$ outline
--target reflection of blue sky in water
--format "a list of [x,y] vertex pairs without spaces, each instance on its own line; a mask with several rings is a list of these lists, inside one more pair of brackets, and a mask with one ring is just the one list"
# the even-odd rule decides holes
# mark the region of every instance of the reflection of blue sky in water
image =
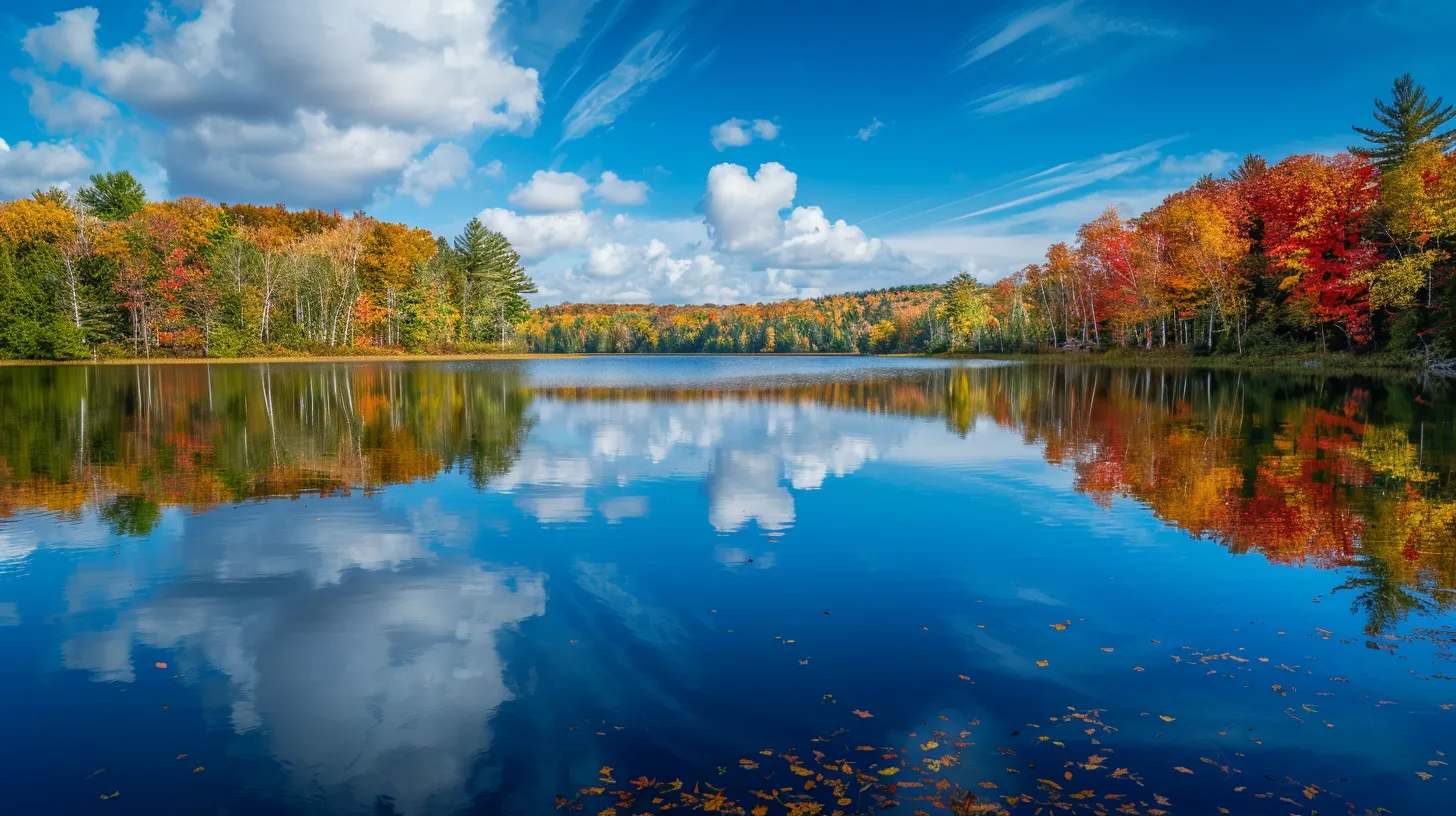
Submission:
[[[543,575],[519,568],[488,569],[456,555],[437,555],[428,544],[432,538],[469,539],[474,535],[432,502],[406,512],[376,504],[328,501],[244,506],[186,518],[182,528],[162,534],[171,563],[124,562],[107,569],[80,568],[66,587],[74,614],[101,603],[121,608],[111,629],[74,633],[62,646],[66,668],[89,671],[96,680],[134,680],[133,642],[177,653],[176,663],[189,675],[204,667],[228,678],[228,723],[238,734],[264,728],[271,753],[288,768],[298,790],[322,789],[333,806],[362,805],[388,795],[403,813],[446,812],[463,805],[474,759],[491,747],[490,716],[515,694],[505,685],[497,640],[501,630],[545,612],[546,594]],[[155,585],[155,591],[130,603],[124,587]],[[156,567],[175,574],[147,574]]]
[[[1166,752],[1246,752],[1249,775],[1301,771],[1325,779],[1357,766],[1390,804],[1425,802],[1401,782],[1442,740],[1430,724],[1447,689],[1408,672],[1433,660],[1417,645],[1394,657],[1307,636],[1317,627],[1358,633],[1342,603],[1309,603],[1340,580],[1329,572],[1280,568],[1189,539],[1129,501],[1101,510],[1018,436],[983,420],[963,439],[937,421],[845,412],[806,402],[685,401],[571,401],[542,397],[531,403],[537,422],[510,471],[479,493],[458,472],[349,499],[274,501],[192,514],[170,509],[148,541],[117,541],[91,514],[69,522],[32,514],[0,527],[0,588],[18,586],[16,575],[51,576],[0,604],[0,638],[35,627],[63,668],[142,690],[154,652],[169,660],[235,742],[260,740],[278,769],[282,800],[363,813],[382,795],[402,814],[453,813],[474,801],[478,812],[550,812],[551,795],[594,782],[602,764],[647,775],[699,774],[764,749],[807,748],[807,738],[845,725],[849,708],[873,709],[876,718],[853,724],[855,742],[911,746],[921,723],[941,714],[984,721],[986,744],[1022,745],[1006,735],[1069,705],[1113,707],[1120,761],[1161,764]],[[1277,704],[1232,688],[1311,683],[1336,675],[1351,678],[1350,693],[1312,700],[1336,728],[1294,723]],[[1208,675],[1197,652],[1243,650],[1274,659],[1235,681]],[[1160,737],[1138,729],[1142,714],[1168,711],[1187,729]],[[1364,693],[1401,701],[1406,708],[1377,720]],[[243,772],[240,783],[267,790],[273,775]],[[1246,728],[1282,753],[1261,760]],[[974,756],[966,773],[1001,767]],[[204,692],[210,676],[222,677],[225,693]]]

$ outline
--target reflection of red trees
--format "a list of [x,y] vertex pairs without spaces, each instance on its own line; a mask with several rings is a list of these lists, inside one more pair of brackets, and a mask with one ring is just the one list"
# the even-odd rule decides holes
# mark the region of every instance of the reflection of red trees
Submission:
[[[1118,496],[1137,500],[1165,521],[1193,535],[1214,540],[1236,553],[1259,553],[1273,562],[1335,568],[1372,556],[1392,560],[1402,581],[1423,582],[1433,573],[1439,586],[1456,585],[1456,503],[1431,484],[1410,482],[1436,476],[1407,461],[1383,461],[1366,446],[1368,436],[1383,430],[1404,441],[1404,434],[1369,421],[1370,393],[1357,388],[1334,402],[1335,412],[1309,401],[1280,405],[1268,443],[1255,447],[1244,439],[1255,419],[1238,399],[1213,391],[1205,374],[1044,368],[1026,373],[988,372],[967,376],[949,392],[1040,448],[1047,462],[1072,468],[1075,488],[1105,508]],[[963,426],[968,420],[950,412],[947,421]],[[1008,388],[1018,375],[1028,382]]]

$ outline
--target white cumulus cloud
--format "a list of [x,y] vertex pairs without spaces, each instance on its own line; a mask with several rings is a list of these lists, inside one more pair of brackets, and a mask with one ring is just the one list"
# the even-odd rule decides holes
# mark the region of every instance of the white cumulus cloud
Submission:
[[14,71],[11,75],[13,79],[28,86],[28,107],[31,114],[48,130],[54,132],[73,132],[89,130],[116,116],[119,112],[118,108],[109,100],[83,89],[71,87],[50,81],[32,71]]
[[601,174],[600,179],[594,190],[596,196],[611,203],[625,205],[638,205],[646,203],[649,187],[645,182],[622,179],[611,171],[606,171]]
[[517,65],[500,37],[500,0],[448,0],[403,4],[389,0],[248,0],[193,0],[150,9],[142,37],[116,32],[103,39],[124,44],[109,49],[98,46],[99,12],[89,7],[58,13],[53,23],[31,28],[21,44],[39,68],[54,75],[69,66],[80,79],[74,88],[44,85],[41,107],[53,100],[69,100],[71,125],[109,110],[102,103],[118,105],[163,128],[156,155],[177,191],[230,199],[267,195],[299,204],[348,206],[367,199],[372,191],[401,184],[404,172],[429,145],[462,137],[529,128],[538,121],[541,96],[537,71]]
[[35,142],[21,141],[12,146],[0,139],[0,200],[28,196],[32,191],[56,186],[67,187],[84,175],[91,165],[90,159],[70,142]]
[[779,126],[772,121],[761,119],[749,120],[734,118],[714,126],[710,130],[711,143],[720,152],[728,147],[746,146],[756,139],[773,140],[777,138],[780,132]]
[[588,245],[600,214],[578,211],[528,215],[522,215],[506,209],[494,208],[483,210],[478,216],[484,225],[503,234],[526,260],[538,259],[557,252],[584,250]]
[[709,171],[705,212],[706,220],[716,248],[730,252],[765,251],[777,246],[783,236],[783,227],[779,213],[792,205],[797,190],[797,176],[778,162],[762,164],[755,175],[750,176],[746,167],[729,163],[718,164]]
[[592,187],[585,179],[576,173],[539,170],[532,174],[531,181],[518,185],[508,196],[510,203],[526,209],[551,212],[578,210],[582,209],[582,196]]
[[768,253],[775,262],[791,267],[820,267],[870,263],[885,260],[889,254],[889,248],[882,240],[869,238],[861,228],[848,224],[843,220],[829,221],[820,206],[795,207],[783,227],[783,241]]
[[400,192],[413,198],[422,206],[428,205],[437,191],[454,187],[460,181],[468,177],[473,167],[469,152],[458,144],[445,143],[437,146],[425,157],[411,161],[404,171]]

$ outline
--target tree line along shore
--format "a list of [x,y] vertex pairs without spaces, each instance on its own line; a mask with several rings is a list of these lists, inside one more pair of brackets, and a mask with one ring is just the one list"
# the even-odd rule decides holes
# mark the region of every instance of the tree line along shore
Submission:
[[208,202],[194,197],[154,202],[128,171],[99,174],[74,192],[54,188],[0,204],[0,358],[14,360],[203,359],[578,353],[1029,353],[1050,351],[1153,352],[1158,359],[1213,356],[1253,362],[1338,353],[1377,364],[1428,364],[1445,371],[1456,354],[1456,285],[1451,248],[1456,238],[1456,111],[1407,76],[1396,79],[1388,99],[1376,100],[1374,126],[1355,128],[1363,143],[1337,155],[1300,154],[1272,163],[1251,153],[1224,177],[1205,176],[1147,212],[1127,219],[1110,207],[1036,262],[991,284],[963,272],[947,282],[769,303],[718,305],[567,304],[532,308],[526,298],[536,287],[507,237],[473,220],[453,238],[356,213]]

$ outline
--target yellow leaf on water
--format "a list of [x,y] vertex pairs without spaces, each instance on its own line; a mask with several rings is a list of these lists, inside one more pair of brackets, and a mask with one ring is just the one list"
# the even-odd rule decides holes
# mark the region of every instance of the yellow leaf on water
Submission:
[[847,798],[839,798],[836,803],[841,806],[848,806],[852,804],[854,800]]
[[1193,774],[1192,770],[1182,766],[1175,766],[1173,769],[1181,773],[1189,774]]
[[921,751],[930,751],[939,747],[939,743],[933,739],[920,745]]
[[886,776],[891,776],[898,773],[901,769],[898,767],[888,767],[878,771],[879,775]]
[[751,816],[766,816],[768,809],[765,805],[758,805],[750,810]]
[[1049,665],[1049,661],[1044,659],[1035,661],[1038,667],[1045,667]]
[[1167,722],[1171,722],[1175,720],[1175,718],[1171,716],[1165,715],[1160,714],[1159,717],[1162,721]]

